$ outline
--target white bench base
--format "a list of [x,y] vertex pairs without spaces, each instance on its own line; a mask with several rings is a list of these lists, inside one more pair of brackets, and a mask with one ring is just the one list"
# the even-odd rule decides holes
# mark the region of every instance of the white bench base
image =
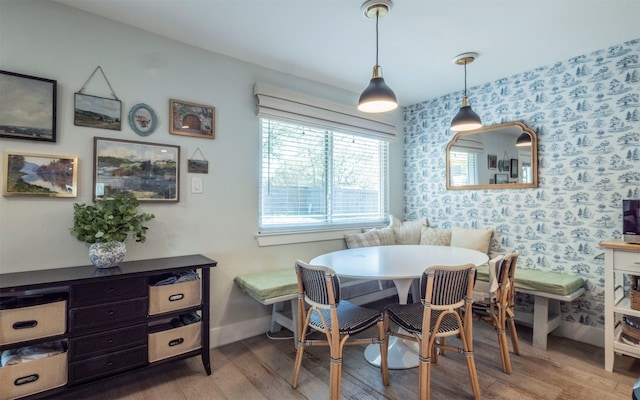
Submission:
[[[516,288],[516,292],[534,296],[534,310],[533,314],[520,312],[515,312],[515,320],[520,323],[533,328],[533,338],[532,343],[534,347],[541,349],[546,350],[547,346],[547,335],[557,329],[562,327],[560,301],[571,302],[584,294],[586,289],[582,288],[568,295],[559,295],[543,292],[525,289]],[[563,336],[562,331],[560,331],[560,336]]]

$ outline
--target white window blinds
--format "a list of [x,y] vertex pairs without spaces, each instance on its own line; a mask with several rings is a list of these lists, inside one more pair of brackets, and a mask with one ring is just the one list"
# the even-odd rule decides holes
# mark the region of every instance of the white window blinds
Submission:
[[264,112],[259,106],[261,149],[261,176],[259,192],[260,216],[259,233],[308,231],[357,227],[384,223],[388,218],[388,142],[380,137],[380,132],[372,133],[361,128],[356,132],[352,124],[342,130],[336,120],[331,123],[301,114]]

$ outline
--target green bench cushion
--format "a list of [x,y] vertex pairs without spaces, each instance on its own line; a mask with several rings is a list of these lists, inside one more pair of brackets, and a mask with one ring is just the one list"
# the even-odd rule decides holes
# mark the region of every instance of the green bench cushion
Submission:
[[260,301],[264,301],[268,299],[297,293],[297,279],[294,267],[291,268],[266,271],[236,276],[234,281],[241,289],[254,298]]
[[[537,291],[549,293],[564,296],[568,295],[582,288],[584,284],[583,278],[579,276],[534,270],[521,269],[517,268],[515,278],[515,287],[521,289]],[[477,279],[483,281],[489,282],[489,273],[487,264],[477,268]]]

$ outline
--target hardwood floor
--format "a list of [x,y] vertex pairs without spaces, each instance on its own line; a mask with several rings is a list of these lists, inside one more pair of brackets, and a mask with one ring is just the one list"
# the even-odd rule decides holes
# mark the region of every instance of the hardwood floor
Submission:
[[[280,340],[261,335],[211,350],[213,374],[209,377],[205,374],[199,358],[163,365],[109,380],[68,394],[57,399],[182,400],[212,399],[251,400],[328,399],[328,349],[319,346],[305,353],[298,389],[294,390],[290,385],[295,354],[292,339],[281,339],[291,333],[285,330],[279,334]],[[640,360],[616,355],[615,372],[609,373],[604,370],[604,349],[550,335],[547,352],[531,347],[531,329],[518,325],[522,355],[512,355],[513,374],[508,375],[502,372],[497,342],[493,329],[478,320],[474,326],[474,353],[483,399],[555,399],[569,400],[630,399],[633,384],[640,375]],[[417,369],[390,370],[391,386],[383,387],[379,369],[369,365],[363,357],[363,346],[349,346],[345,350],[342,380],[342,397],[348,399],[417,399]],[[472,399],[464,357],[460,353],[446,353],[432,369],[432,399]]]

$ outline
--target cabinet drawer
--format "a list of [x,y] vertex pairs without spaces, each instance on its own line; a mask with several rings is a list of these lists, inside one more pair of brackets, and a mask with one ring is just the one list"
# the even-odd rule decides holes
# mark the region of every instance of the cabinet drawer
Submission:
[[148,345],[148,353],[149,362],[157,361],[171,357],[201,348],[201,331],[202,327],[200,322],[180,327],[159,332],[149,334]]
[[640,252],[614,251],[613,255],[614,255],[613,265],[615,265],[615,270],[622,270],[637,271],[640,276]]
[[103,356],[91,358],[84,361],[72,363],[69,364],[69,384],[71,385],[101,377],[115,374],[130,369],[136,368],[147,364],[147,346],[140,346],[135,348],[122,351],[116,352]]
[[201,301],[201,280],[192,280],[169,285],[153,286],[149,286],[149,314],[151,315],[163,313],[200,305]]
[[147,336],[147,325],[143,324],[120,329],[112,330],[107,332],[74,338],[69,339],[69,358],[71,362],[90,357],[121,350],[146,344]]
[[67,353],[63,353],[41,359],[22,363],[14,365],[10,365],[0,368],[0,400],[13,399],[37,393],[65,385],[67,382]]
[[69,315],[69,331],[72,333],[81,330],[107,326],[112,327],[118,323],[122,323],[127,321],[146,320],[147,314],[147,297],[125,301],[80,308],[70,310]]
[[0,345],[8,344],[62,334],[66,332],[66,300],[51,303],[11,309],[0,310]]
[[145,277],[133,277],[135,278],[113,279],[91,283],[72,285],[70,292],[70,307],[73,308],[80,306],[94,305],[103,303],[143,297],[147,297],[147,281]]

